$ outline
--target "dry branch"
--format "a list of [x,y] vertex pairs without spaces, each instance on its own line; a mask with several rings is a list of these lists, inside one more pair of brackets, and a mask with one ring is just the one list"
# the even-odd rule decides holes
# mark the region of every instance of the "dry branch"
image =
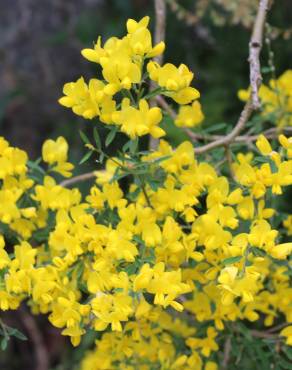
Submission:
[[258,95],[258,91],[260,86],[262,82],[261,70],[260,65],[260,52],[262,47],[264,26],[269,5],[269,0],[260,0],[258,10],[255,21],[251,38],[249,45],[249,53],[250,75],[251,98],[252,106],[253,110],[260,108],[260,100]]
[[[160,42],[165,40],[166,22],[166,5],[165,0],[155,0],[155,26],[154,43],[157,44]],[[163,59],[163,54],[157,55],[154,59],[157,63],[161,64]]]
[[96,177],[94,172],[90,172],[86,173],[73,177],[69,179],[64,180],[58,185],[65,187],[67,187],[75,184],[76,183],[83,182],[92,179]]
[[252,104],[250,100],[248,100],[245,105],[235,126],[231,132],[227,135],[219,139],[200,147],[196,148],[195,149],[195,153],[200,154],[204,153],[210,150],[220,146],[226,146],[230,144],[237,137],[244,127],[246,123],[250,117],[253,111]]
[[27,331],[29,336],[33,342],[35,353],[36,361],[36,365],[35,370],[49,370],[49,356],[41,333],[34,318],[24,309],[20,309],[20,314],[23,324]]
[[251,97],[246,103],[234,128],[229,134],[215,141],[195,149],[195,152],[199,154],[204,153],[210,150],[223,145],[228,145],[235,140],[238,135],[242,131],[254,110],[258,109],[259,105],[258,91],[261,83],[260,63],[259,59],[262,43],[264,26],[268,9],[269,0],[260,0],[258,10],[255,21],[249,46],[250,48],[249,57],[250,71],[250,75]]

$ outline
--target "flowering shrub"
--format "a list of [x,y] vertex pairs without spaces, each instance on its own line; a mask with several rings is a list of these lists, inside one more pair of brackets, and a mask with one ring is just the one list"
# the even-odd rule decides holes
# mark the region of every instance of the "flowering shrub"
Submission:
[[[145,134],[157,139],[166,136],[165,117],[169,114],[152,103],[159,96],[178,105],[178,113],[174,120],[176,126],[189,128],[199,125],[204,118],[198,98],[200,94],[191,84],[194,74],[183,64],[177,67],[169,63],[161,65],[151,59],[164,51],[164,42],[153,46],[148,26],[149,17],[137,22],[131,19],[127,22],[127,35],[120,39],[113,36],[102,46],[100,37],[92,49],[83,49],[82,56],[101,67],[102,80],[95,78],[86,83],[82,77],[65,85],[60,104],[72,109],[74,113],[90,120],[97,118],[109,130],[105,143],[101,142],[96,126],[91,138],[81,135],[88,151],[82,161],[94,155],[100,163],[106,161],[104,170],[94,171],[96,180],[88,195],[83,196],[75,185],[74,178],[57,182],[54,173],[70,178],[74,167],[68,160],[68,144],[63,137],[45,141],[42,150],[42,160],[30,161],[24,151],[10,146],[4,138],[0,138],[0,222],[0,310],[17,309],[24,300],[34,314],[46,314],[50,322],[77,346],[89,331],[96,331],[96,347],[86,354],[80,366],[82,370],[107,369],[192,369],[216,370],[231,345],[234,366],[244,360],[242,355],[252,344],[265,354],[266,363],[280,355],[282,366],[291,353],[287,346],[292,344],[292,289],[290,284],[291,264],[289,260],[292,244],[287,238],[291,233],[291,216],[280,212],[274,199],[292,182],[292,140],[282,134],[270,143],[264,135],[259,135],[251,151],[245,154],[238,145],[224,163],[219,161],[224,155],[220,148],[214,151],[214,157],[195,154],[193,142],[185,141],[175,148],[162,138],[155,150],[141,151],[139,138]],[[104,149],[113,141],[118,130],[128,136],[128,140],[116,157],[108,157]],[[274,101],[274,94],[264,87],[261,99]],[[292,72],[286,72],[280,79],[279,85],[288,87],[285,82]],[[149,80],[156,87],[149,91]],[[287,102],[287,115],[292,103]],[[268,112],[279,108],[271,105]]]

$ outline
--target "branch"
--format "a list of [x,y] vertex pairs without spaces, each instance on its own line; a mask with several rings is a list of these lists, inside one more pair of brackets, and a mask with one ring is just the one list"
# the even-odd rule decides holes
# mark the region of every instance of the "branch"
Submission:
[[[155,10],[155,29],[154,40],[155,44],[165,40],[166,18],[166,5],[165,0],[154,0]],[[157,148],[159,140],[154,138],[150,136],[149,144],[149,148],[154,150]],[[163,58],[163,54],[157,55],[154,59],[157,63],[162,64]],[[150,90],[150,91],[154,89],[155,89],[155,83],[151,81]],[[153,106],[153,101],[150,101],[150,105]]]
[[222,367],[223,369],[227,369],[227,368],[230,358],[231,349],[232,347],[230,335],[226,340],[224,346],[223,359],[222,363]]
[[39,329],[33,317],[27,312],[23,308],[19,311],[24,325],[34,345],[36,360],[36,365],[35,370],[49,370],[49,358],[48,354],[43,338]]
[[265,331],[268,333],[273,333],[282,329],[292,324],[288,323],[283,323],[281,324],[280,324],[268,329],[268,330]]
[[[185,133],[194,141],[204,140],[212,142],[201,147],[195,148],[195,152],[199,154],[209,150],[215,147],[224,145],[227,146],[234,142],[236,143],[241,142],[245,142],[250,143],[257,140],[259,135],[258,134],[252,135],[237,135],[241,130],[247,121],[246,114],[251,114],[251,111],[245,112],[243,110],[244,116],[240,116],[239,120],[234,129],[229,135],[206,135],[194,132],[187,128],[182,128]],[[262,133],[266,138],[271,139],[277,137],[281,133],[292,133],[292,127],[284,127],[279,129],[278,127],[275,127],[268,129]],[[176,119],[176,113],[166,101],[163,96],[159,95],[155,97],[157,104],[167,112],[170,117],[174,120]]]
[[262,81],[260,66],[260,53],[262,46],[263,32],[266,16],[268,10],[269,4],[269,0],[260,0],[258,10],[255,21],[251,38],[249,45],[249,52],[250,74],[251,100],[253,110],[259,109],[261,105],[258,94],[258,91]]
[[196,148],[195,149],[195,153],[200,154],[204,153],[210,150],[220,146],[225,146],[230,144],[238,135],[242,130],[250,117],[253,111],[252,105],[250,99],[245,105],[235,126],[231,132],[227,135],[219,139],[200,147]]
[[69,179],[63,180],[59,185],[64,187],[68,187],[76,183],[83,182],[92,179],[96,177],[94,172],[90,172],[80,175],[76,176]]
[[[216,140],[221,139],[226,136],[220,135],[214,135],[202,134],[191,131],[186,129],[185,131],[190,137],[193,141],[203,140],[208,141],[212,141]],[[292,127],[282,127],[284,128],[273,127],[262,132],[262,133],[265,137],[269,139],[276,138],[279,134],[284,133],[291,134],[292,132]],[[237,136],[234,140],[234,142],[252,142],[257,140],[259,135],[259,134],[250,135],[246,134],[247,135],[241,135]]]
[[249,44],[250,50],[249,54],[250,74],[250,84],[252,92],[250,99],[246,103],[234,128],[228,135],[215,141],[201,147],[195,148],[195,153],[201,154],[207,151],[223,145],[229,145],[240,133],[249,119],[253,111],[257,109],[259,106],[258,90],[262,80],[260,72],[260,65],[259,58],[262,44],[263,30],[268,9],[269,0],[260,0],[259,6],[254,25],[250,43]]
[[166,111],[173,120],[177,119],[176,118],[176,113],[167,102],[162,95],[158,95],[154,97],[158,105]]
[[[258,10],[255,21],[249,46],[250,81],[251,93],[250,99],[246,103],[234,128],[228,135],[220,137],[214,141],[203,146],[194,149],[196,154],[201,154],[220,146],[229,146],[236,139],[245,126],[254,110],[258,109],[260,105],[259,104],[258,90],[262,81],[260,70],[260,63],[259,58],[262,45],[263,33],[264,26],[269,4],[269,0],[260,0]],[[169,113],[172,118],[175,118],[176,114],[168,105],[166,101],[161,97],[156,97],[156,101]],[[184,131],[193,139],[195,139],[194,133],[185,127]],[[155,0],[156,10],[157,11],[159,5],[165,4],[163,0]],[[150,148],[156,148],[152,146],[150,140]],[[160,14],[156,14],[157,19]],[[165,17],[161,19],[165,19]]]
[[[155,28],[154,41],[155,45],[159,43],[160,42],[165,40],[166,20],[166,5],[165,0],[154,0],[155,4]],[[157,55],[154,59],[157,63],[161,64],[163,59],[163,54]]]
[[279,335],[274,334],[263,331],[264,332],[256,330],[251,330],[250,333],[253,337],[266,339],[270,339],[281,340],[281,337],[280,339]]

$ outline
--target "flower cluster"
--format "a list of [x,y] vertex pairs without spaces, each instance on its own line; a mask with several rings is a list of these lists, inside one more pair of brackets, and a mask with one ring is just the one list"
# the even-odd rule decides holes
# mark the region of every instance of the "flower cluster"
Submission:
[[72,109],[75,114],[80,115],[87,119],[98,117],[100,121],[108,125],[116,125],[131,138],[137,137],[149,134],[158,139],[166,134],[159,125],[162,120],[162,113],[159,107],[149,108],[148,100],[142,99],[143,92],[147,86],[147,77],[157,84],[157,92],[172,99],[182,106],[176,125],[180,126],[184,125],[190,127],[197,125],[203,120],[200,104],[196,101],[193,105],[186,105],[199,98],[200,94],[196,89],[190,86],[193,79],[193,73],[183,64],[176,68],[173,64],[167,63],[161,67],[155,62],[150,59],[164,52],[165,44],[161,42],[153,47],[151,34],[147,27],[149,22],[149,17],[145,17],[138,22],[129,19],[127,23],[127,35],[122,38],[112,37],[101,47],[101,38],[99,38],[93,49],[82,49],[82,55],[88,60],[101,66],[103,80],[91,79],[87,85],[82,76],[75,82],[66,83],[63,90],[64,96],[58,101],[64,106]]
[[[291,90],[292,82],[292,70],[287,70],[277,79],[271,79],[269,82],[269,86],[262,85],[259,90],[259,96],[263,104],[263,110],[262,114],[267,118],[277,122],[278,127],[292,126],[292,88]],[[246,90],[240,90],[238,93],[239,98],[244,101],[248,100],[250,93],[250,89]]]
[[[164,43],[152,46],[151,35],[147,27],[149,19],[145,17],[140,21],[128,20],[127,25],[128,34],[122,39],[110,38],[102,48],[100,38],[93,49],[82,50],[82,56],[101,65],[103,80],[92,79],[87,86],[82,77],[75,83],[66,84],[60,103],[86,118],[98,117],[105,125],[115,125],[130,138],[118,157],[108,159],[104,170],[96,171],[94,183],[87,194],[82,195],[77,187],[67,188],[66,181],[58,184],[49,172],[56,172],[64,177],[70,177],[73,166],[68,160],[68,144],[63,137],[45,141],[42,150],[42,159],[48,166],[43,170],[39,161],[30,162],[25,152],[13,147],[4,139],[0,137],[0,198],[2,206],[0,212],[0,310],[17,309],[24,300],[35,314],[47,314],[49,321],[77,346],[89,329],[97,332],[96,348],[87,354],[81,364],[81,370],[108,369],[177,369],[218,370],[218,351],[222,346],[223,333],[239,335],[240,325],[256,322],[259,328],[281,323],[287,326],[280,333],[288,345],[292,345],[292,289],[290,283],[291,265],[289,261],[292,245],[286,237],[291,234],[291,218],[280,214],[273,202],[292,181],[292,162],[291,139],[281,134],[276,142],[271,143],[261,134],[256,142],[257,154],[237,152],[230,164],[233,177],[223,175],[214,164],[195,156],[193,144],[187,141],[174,148],[165,140],[160,140],[157,149],[150,151],[139,151],[137,137],[149,134],[157,139],[165,133],[159,125],[164,118],[161,109],[148,104],[154,93],[145,91],[146,74],[157,84],[156,93],[173,100],[180,105],[176,122],[178,126],[195,127],[203,118],[196,89],[190,86],[193,75],[185,65],[177,67],[167,63],[163,67],[148,59],[164,51]],[[96,148],[89,140],[85,145],[94,153],[105,156],[95,130]],[[120,180],[127,176],[132,183],[125,187]],[[287,236],[282,231],[281,224],[287,229]],[[145,74],[142,66],[147,63]]]

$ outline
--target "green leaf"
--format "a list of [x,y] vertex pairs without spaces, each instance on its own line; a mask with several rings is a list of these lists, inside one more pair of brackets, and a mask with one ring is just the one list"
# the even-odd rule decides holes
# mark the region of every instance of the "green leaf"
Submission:
[[245,327],[242,323],[238,322],[237,323],[237,327],[241,333],[242,333],[246,340],[250,342],[251,340],[252,342],[253,338],[251,334],[249,329]]
[[222,264],[226,265],[233,264],[239,262],[242,258],[242,256],[234,256],[236,257],[231,257],[227,258],[222,261]]
[[292,348],[290,347],[282,347],[282,351],[285,353],[288,358],[288,359],[292,361]]
[[172,157],[169,155],[165,155],[167,156],[164,156],[154,159],[152,163],[153,163],[157,164],[170,158]]
[[144,96],[144,99],[148,99],[157,95],[162,92],[162,90],[160,86],[159,88],[157,88],[151,91],[151,92]]
[[94,127],[93,132],[94,139],[97,147],[97,149],[101,150],[101,142],[98,131],[96,127]]
[[80,161],[79,164],[83,164],[85,162],[92,156],[93,152],[94,151],[90,151],[86,153]]
[[6,337],[1,340],[1,345],[0,345],[2,350],[4,350],[2,351],[6,350],[8,343],[8,341]]
[[130,145],[129,148],[131,153],[134,154],[136,151],[138,147],[138,139],[135,139],[130,141]]
[[37,161],[31,161],[29,160],[27,161],[28,167],[41,173],[41,174],[45,174],[46,172],[37,164],[39,163],[37,159]]
[[250,250],[255,256],[260,257],[264,257],[266,254],[267,253],[263,250],[257,247],[250,247]]
[[284,369],[291,370],[292,368],[291,362],[289,362],[283,359],[279,359],[279,364],[283,370]]
[[138,264],[137,263],[133,263],[123,269],[125,270],[125,271],[128,275],[132,275],[135,274],[138,268]]
[[158,189],[160,185],[160,183],[156,181],[148,181],[148,183],[151,189],[155,192],[157,192]]
[[206,128],[204,131],[208,133],[217,131],[221,130],[227,126],[227,123],[223,122],[224,123],[219,123]]
[[101,151],[99,158],[99,162],[102,163],[103,163],[104,157],[105,159],[105,154],[102,152]]
[[90,140],[88,138],[85,133],[80,130],[79,133],[82,140],[85,144],[90,144]]
[[17,329],[15,328],[10,328],[10,330],[8,332],[10,336],[13,336],[23,341],[27,340],[28,338],[21,332]]
[[129,145],[130,147],[131,140],[128,141],[123,145],[122,150],[123,152],[127,152],[129,149]]
[[115,137],[118,131],[118,129],[117,128],[113,128],[109,133],[106,138],[105,142],[105,146],[107,147],[111,144]]
[[267,158],[259,156],[257,156],[254,158],[254,162],[257,163],[266,163],[268,162]]

